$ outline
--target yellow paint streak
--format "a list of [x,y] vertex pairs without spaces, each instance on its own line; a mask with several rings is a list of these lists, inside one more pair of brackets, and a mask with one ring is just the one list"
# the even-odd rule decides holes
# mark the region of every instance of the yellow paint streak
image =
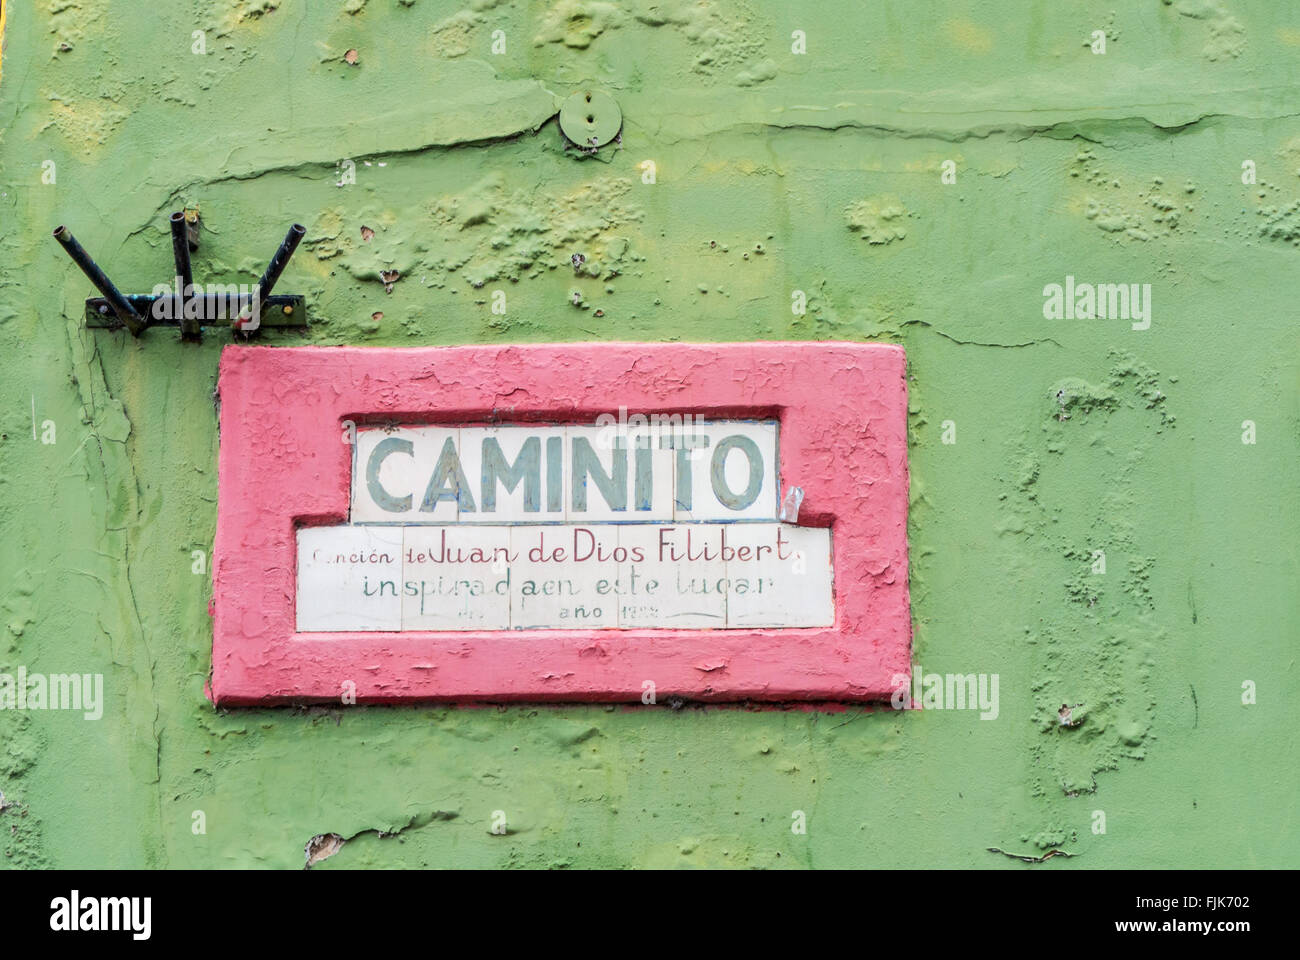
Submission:
[[3,53],[7,8],[3,0],[0,0],[0,79],[2,79],[3,73]]
[[96,145],[103,145],[121,122],[127,117],[127,111],[106,100],[67,102],[51,98],[50,119],[42,129],[54,126],[71,147],[87,151]]
[[989,53],[993,47],[993,34],[991,30],[980,26],[971,21],[962,19],[948,21],[945,25],[945,29],[950,41],[956,46],[975,53]]

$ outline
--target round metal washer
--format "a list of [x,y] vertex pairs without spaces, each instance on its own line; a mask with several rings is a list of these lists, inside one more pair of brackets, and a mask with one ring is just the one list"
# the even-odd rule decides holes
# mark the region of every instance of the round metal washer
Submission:
[[611,95],[598,89],[585,89],[568,97],[561,106],[559,117],[560,128],[566,137],[575,144],[587,148],[600,147],[610,142],[619,133],[622,123],[621,110]]

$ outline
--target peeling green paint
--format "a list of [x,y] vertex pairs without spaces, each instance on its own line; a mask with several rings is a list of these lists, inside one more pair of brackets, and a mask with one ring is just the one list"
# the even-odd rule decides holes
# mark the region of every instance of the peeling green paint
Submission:
[[[1280,866],[1296,862],[1295,660],[1300,370],[1293,324],[1300,237],[1300,24],[1285,5],[1256,2],[1118,2],[1102,17],[1074,4],[956,2],[926,22],[906,3],[635,2],[187,2],[134,10],[88,0],[9,8],[0,99],[0,498],[0,668],[104,673],[105,717],[0,711],[0,863],[17,866],[304,866],[308,842],[335,833],[342,845],[316,866],[984,866],[1050,870],[1100,866]],[[202,695],[210,662],[209,575],[191,570],[211,550],[216,504],[215,367],[224,332],[182,345],[173,329],[128,335],[83,329],[86,282],[48,236],[65,222],[126,292],[146,292],[171,270],[166,212],[185,206],[203,214],[196,278],[253,283],[289,221],[309,229],[279,288],[308,296],[310,331],[266,334],[265,342],[392,345],[569,340],[882,339],[908,347],[915,658],[927,671],[1000,674],[1002,709],[994,722],[967,711],[418,707],[214,711]],[[1042,288],[1065,277],[1153,285],[1151,329],[1118,320],[1044,320]],[[589,83],[612,92],[624,116],[622,139],[588,156],[566,144],[553,119],[564,96]],[[1096,29],[1108,36],[1104,57],[1087,47]],[[1258,684],[1258,703],[1242,705],[1242,682]],[[808,54],[790,53],[794,30],[806,33]],[[791,833],[792,812],[806,813],[808,834]],[[1093,810],[1107,813],[1107,834],[1092,833]]]

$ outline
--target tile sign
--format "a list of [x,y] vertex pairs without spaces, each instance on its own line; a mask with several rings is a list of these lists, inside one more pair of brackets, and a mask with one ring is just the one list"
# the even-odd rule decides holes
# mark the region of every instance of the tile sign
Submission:
[[350,525],[298,529],[297,631],[453,631],[487,629],[828,627],[834,623],[831,529],[778,523],[776,421],[705,421],[677,413],[628,427],[625,407],[618,421],[604,426],[547,425],[383,427],[359,430],[352,473]]
[[872,344],[631,344],[403,349],[229,347],[222,357],[218,532],[215,554],[213,700],[228,704],[305,700],[642,700],[672,696],[718,700],[864,700],[889,694],[893,674],[907,671],[911,638],[906,579],[906,474],[904,357],[901,348]]

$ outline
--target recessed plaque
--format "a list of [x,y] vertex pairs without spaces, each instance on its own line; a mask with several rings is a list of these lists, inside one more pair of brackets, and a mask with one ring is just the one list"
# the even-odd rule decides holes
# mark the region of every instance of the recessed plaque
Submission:
[[887,697],[908,667],[906,400],[903,351],[895,346],[834,343],[763,344],[599,344],[413,349],[227,348],[222,358],[219,521],[215,556],[213,699],[224,704],[344,698],[375,702],[410,700],[641,700],[645,693],[712,700],[864,700]]

